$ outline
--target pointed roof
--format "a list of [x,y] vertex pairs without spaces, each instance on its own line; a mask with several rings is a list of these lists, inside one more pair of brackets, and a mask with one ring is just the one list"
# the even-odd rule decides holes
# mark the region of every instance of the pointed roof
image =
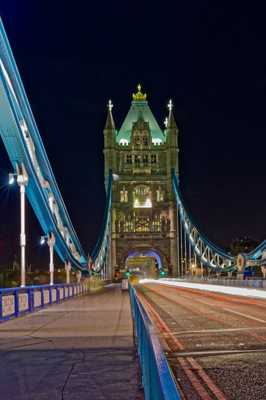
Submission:
[[177,129],[177,127],[173,112],[173,104],[171,99],[168,104],[169,111],[169,115],[167,121],[167,129]]
[[164,134],[157,122],[150,108],[146,99],[148,95],[141,93],[141,87],[142,86],[138,85],[138,92],[135,94],[133,94],[133,99],[128,113],[117,135],[116,140],[119,143],[122,138],[130,142],[133,123],[138,121],[139,118],[142,117],[144,121],[149,123],[149,128],[151,133],[152,139],[159,139],[164,143],[166,139]]
[[105,130],[114,130],[115,128],[115,124],[113,119],[112,112],[113,105],[111,100],[109,100],[107,107],[108,107],[106,123],[105,124]]

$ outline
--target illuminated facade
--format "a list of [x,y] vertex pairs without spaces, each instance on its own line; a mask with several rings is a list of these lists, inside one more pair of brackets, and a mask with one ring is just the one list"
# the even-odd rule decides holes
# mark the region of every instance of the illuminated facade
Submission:
[[110,168],[116,178],[113,183],[112,204],[112,257],[114,268],[118,270],[123,270],[128,256],[132,251],[137,252],[141,255],[150,250],[154,251],[159,255],[163,268],[168,269],[170,274],[177,275],[177,223],[176,206],[172,189],[171,172],[173,168],[178,174],[178,131],[172,109],[172,102],[169,103],[169,114],[164,131],[160,128],[152,113],[147,101],[147,96],[140,91],[142,87],[138,86],[138,91],[133,96],[131,107],[120,129],[116,130],[112,114],[112,102],[108,103],[108,113],[104,131],[105,182],[107,182]]

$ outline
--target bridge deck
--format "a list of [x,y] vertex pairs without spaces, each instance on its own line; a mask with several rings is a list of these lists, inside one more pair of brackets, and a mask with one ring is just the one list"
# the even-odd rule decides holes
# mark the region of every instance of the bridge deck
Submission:
[[128,294],[122,293],[118,287],[107,288],[99,293],[82,296],[58,305],[51,306],[43,310],[0,325],[0,393],[5,399],[27,400],[32,399],[45,400],[106,399],[127,400],[140,398],[138,391],[138,373],[137,362],[133,346],[132,327]]

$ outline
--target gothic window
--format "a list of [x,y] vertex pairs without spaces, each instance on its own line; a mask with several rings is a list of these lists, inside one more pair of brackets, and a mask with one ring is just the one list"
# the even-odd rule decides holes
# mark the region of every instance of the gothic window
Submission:
[[136,217],[135,226],[135,231],[140,233],[141,232],[149,232],[150,230],[150,221],[149,217]]
[[164,193],[161,189],[160,186],[156,191],[156,198],[157,202],[161,202],[164,201]]
[[143,164],[144,166],[148,166],[148,155],[146,154],[144,155],[143,156]]
[[148,145],[148,137],[147,136],[143,136],[143,145],[146,146]]
[[157,155],[156,154],[152,154],[151,157],[151,164],[156,164],[157,162]]
[[120,192],[120,202],[128,202],[128,192],[125,188],[124,186],[123,188]]
[[141,141],[140,136],[136,135],[134,139],[134,144],[136,145],[140,145]]
[[136,167],[140,167],[140,165],[141,157],[139,155],[135,155],[135,156],[134,160],[135,164]]
[[155,215],[152,223],[152,228],[153,232],[160,232],[161,230],[161,219],[160,215]]
[[126,163],[128,164],[132,164],[132,155],[131,154],[127,154],[126,157]]
[[151,192],[149,186],[144,185],[140,185],[136,187],[135,188],[133,194],[133,204],[134,208],[151,208],[152,206]]

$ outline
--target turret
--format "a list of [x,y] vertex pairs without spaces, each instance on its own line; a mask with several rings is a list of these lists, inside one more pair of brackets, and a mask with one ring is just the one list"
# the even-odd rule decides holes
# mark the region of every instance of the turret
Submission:
[[171,99],[168,104],[169,114],[167,119],[166,128],[166,141],[168,148],[169,146],[168,159],[168,173],[170,173],[172,169],[175,169],[176,173],[178,173],[178,128],[174,117],[173,110],[173,103]]
[[173,104],[171,99],[168,104],[169,114],[167,120],[166,132],[167,138],[167,144],[171,147],[177,147],[177,142],[178,130],[176,122],[174,117],[173,110]]
[[105,149],[113,147],[113,146],[115,142],[115,125],[113,117],[112,112],[113,105],[111,100],[109,100],[107,107],[108,108],[106,121],[104,129],[104,147]]
[[104,141],[105,175],[105,182],[108,182],[109,171],[110,169],[115,170],[116,168],[115,144],[116,131],[112,112],[113,105],[110,99],[107,106],[107,109],[108,107],[106,121],[104,129]]

